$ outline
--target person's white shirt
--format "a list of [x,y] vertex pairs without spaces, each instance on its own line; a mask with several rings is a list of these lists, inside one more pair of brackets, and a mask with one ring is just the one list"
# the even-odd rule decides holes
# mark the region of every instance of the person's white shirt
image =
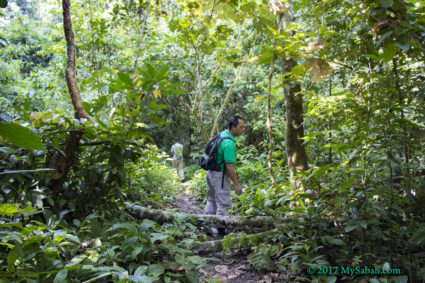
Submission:
[[177,142],[171,147],[171,151],[173,154],[173,159],[183,159],[183,145]]

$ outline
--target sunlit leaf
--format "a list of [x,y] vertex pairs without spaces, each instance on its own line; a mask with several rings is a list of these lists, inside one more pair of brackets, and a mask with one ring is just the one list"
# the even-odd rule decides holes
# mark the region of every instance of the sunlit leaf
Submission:
[[68,270],[66,269],[62,269],[64,270],[59,271],[56,275],[53,282],[56,283],[64,282],[68,274]]
[[161,97],[161,90],[157,89],[156,88],[153,92],[154,97],[157,98]]
[[384,50],[384,54],[382,55],[384,62],[388,62],[392,60],[396,55],[398,47],[391,43],[387,43],[389,44],[386,44]]
[[78,255],[73,258],[72,259],[66,266],[66,268],[69,268],[74,266],[82,262],[83,260],[87,258],[87,256],[83,255]]
[[170,93],[178,95],[181,95],[185,94],[185,91],[181,89],[173,89],[169,90]]
[[125,84],[129,87],[132,87],[133,86],[133,82],[129,75],[125,73],[119,72],[118,75],[119,79]]
[[150,236],[151,243],[156,244],[157,244],[166,239],[170,237],[169,235],[158,233],[152,233]]
[[35,134],[29,129],[13,123],[0,123],[0,136],[17,146],[27,149],[36,150],[45,150],[40,138],[40,137]]
[[10,248],[16,247],[15,246],[15,245],[8,243],[0,242],[0,245],[4,245]]
[[7,203],[5,204],[1,204],[0,207],[0,215],[7,216],[11,216],[18,212],[18,210],[16,206],[11,204],[7,204]]
[[26,208],[18,210],[20,211],[18,212],[24,215],[29,214],[37,210],[33,208],[32,205],[28,205]]
[[315,171],[315,176],[316,174],[317,178],[320,178],[332,165],[333,164],[328,164],[326,165],[325,165]]

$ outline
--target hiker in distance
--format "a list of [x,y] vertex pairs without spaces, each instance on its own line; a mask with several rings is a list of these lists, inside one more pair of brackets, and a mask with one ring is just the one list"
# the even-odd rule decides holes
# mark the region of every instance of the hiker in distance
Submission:
[[207,152],[209,147],[213,147],[219,143],[217,151],[216,162],[216,166],[209,166],[206,173],[207,191],[207,204],[204,212],[205,214],[228,215],[228,210],[231,206],[230,195],[230,188],[229,179],[232,181],[236,194],[242,194],[242,188],[238,181],[235,168],[236,166],[236,142],[235,137],[241,136],[245,129],[245,121],[240,117],[235,115],[231,117],[228,123],[228,129],[223,131],[208,143],[207,148]]
[[174,143],[171,148],[171,154],[173,157],[173,167],[176,168],[176,169],[181,181],[184,182],[185,180],[183,166],[183,145],[179,143],[179,139],[177,138],[178,137],[174,138]]

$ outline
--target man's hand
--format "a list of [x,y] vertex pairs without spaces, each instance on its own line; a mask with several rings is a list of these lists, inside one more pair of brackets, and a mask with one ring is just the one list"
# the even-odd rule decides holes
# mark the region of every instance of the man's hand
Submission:
[[230,178],[232,181],[235,189],[235,193],[239,195],[242,194],[242,188],[238,181],[236,174],[235,168],[234,167],[232,163],[226,163],[225,166],[226,164],[227,173]]
[[239,195],[242,194],[242,186],[241,188],[240,184],[234,184],[235,189],[235,193]]

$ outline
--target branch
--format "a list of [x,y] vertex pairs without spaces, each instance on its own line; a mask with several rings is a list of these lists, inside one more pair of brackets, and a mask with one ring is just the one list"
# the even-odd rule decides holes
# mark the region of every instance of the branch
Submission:
[[218,113],[214,122],[214,125],[210,133],[210,137],[213,137],[216,133],[218,128],[218,124],[220,119],[224,112],[227,107],[228,103],[230,102],[231,94],[233,89],[239,82],[241,78],[241,73],[244,66],[244,64],[242,64],[239,69],[239,71],[235,78],[235,79],[233,83],[228,90],[224,101]]
[[[216,74],[221,67],[223,59],[224,58],[221,58],[218,64],[213,72],[208,78],[206,82],[202,86],[200,85],[200,87],[195,97],[194,104],[193,103],[192,113],[195,114],[197,109],[197,107],[202,96],[202,94],[205,89],[208,85],[212,78],[214,78]],[[199,80],[201,80],[200,78]],[[198,83],[200,84],[202,83]]]
[[[106,140],[108,141],[99,141],[85,142],[81,142],[80,141],[79,146],[86,146],[103,145],[107,145],[112,144],[117,141],[110,140]],[[136,142],[123,140],[117,140],[120,142],[124,144],[132,145],[140,148],[149,149],[149,148],[144,145],[140,144]]]

